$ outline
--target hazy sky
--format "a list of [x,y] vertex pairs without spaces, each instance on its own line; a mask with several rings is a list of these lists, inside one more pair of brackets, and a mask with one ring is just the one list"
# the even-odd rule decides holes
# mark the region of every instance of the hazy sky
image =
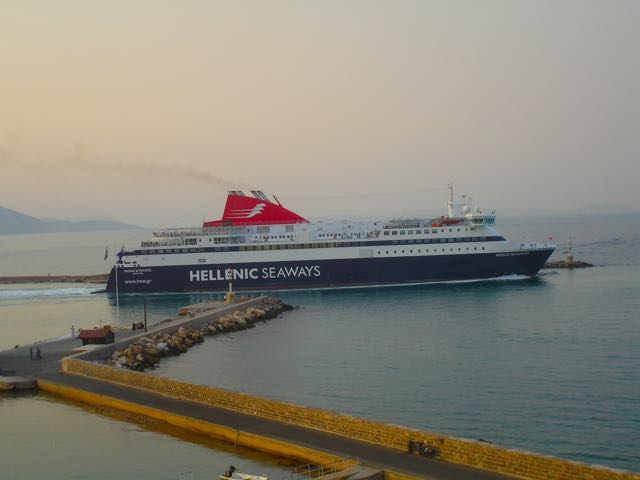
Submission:
[[107,216],[144,225],[189,224],[220,215],[227,188],[259,188],[278,195],[286,205],[307,217],[365,215],[376,217],[437,212],[446,199],[446,184],[453,181],[457,191],[470,193],[483,207],[506,210],[564,210],[618,205],[638,211],[640,199],[640,1],[488,1],[170,1],[0,1],[0,205],[37,216],[54,217]]

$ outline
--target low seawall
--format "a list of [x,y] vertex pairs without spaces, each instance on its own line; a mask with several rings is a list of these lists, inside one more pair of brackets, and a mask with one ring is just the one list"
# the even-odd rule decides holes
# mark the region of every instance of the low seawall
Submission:
[[[76,357],[68,357],[62,360],[62,370],[66,373],[90,377],[181,399],[188,400],[281,422],[319,430],[374,444],[405,451],[409,440],[421,440],[433,443],[439,451],[439,458],[446,461],[525,478],[545,479],[640,480],[640,475],[632,473],[579,463],[475,441],[448,437],[431,432],[424,432],[404,427],[345,415],[309,407],[294,405],[207,386],[197,385],[86,361]],[[217,310],[216,314],[229,313]],[[238,309],[237,305],[230,310]]]

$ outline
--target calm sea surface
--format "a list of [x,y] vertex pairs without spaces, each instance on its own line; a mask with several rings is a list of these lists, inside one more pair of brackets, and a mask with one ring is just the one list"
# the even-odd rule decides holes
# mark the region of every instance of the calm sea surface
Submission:
[[[164,361],[154,373],[463,437],[483,440],[572,459],[640,471],[640,215],[504,219],[498,230],[513,240],[553,240],[560,243],[573,236],[575,257],[597,264],[596,268],[574,271],[544,271],[538,278],[392,288],[282,293],[284,299],[302,308],[247,331],[208,339],[185,355]],[[177,478],[193,459],[206,479],[204,465],[215,464],[216,473],[234,453],[208,449],[160,431],[150,431],[40,395],[25,397],[0,397],[0,429],[11,433],[0,437],[0,464],[18,463],[26,479],[43,472],[43,478],[74,478],[70,470],[84,471],[102,447],[114,457],[110,467],[125,473],[131,445],[157,460],[140,478]],[[90,294],[94,286],[69,284],[0,286],[0,348],[67,334],[71,325],[86,327],[115,321],[115,298]],[[104,233],[0,237],[0,275],[96,273],[107,271],[102,257],[105,245],[132,236],[131,232]],[[143,298],[148,301],[151,323],[175,315],[176,307],[216,296],[203,294],[121,296],[121,323],[126,324],[141,317]],[[51,451],[64,436],[65,448],[74,448],[80,457],[75,464]],[[94,444],[72,439],[90,431],[99,433]],[[254,471],[276,467],[263,461],[249,464]],[[36,434],[39,442],[16,441]],[[60,433],[61,424],[75,434]],[[41,467],[30,458],[45,459]]]

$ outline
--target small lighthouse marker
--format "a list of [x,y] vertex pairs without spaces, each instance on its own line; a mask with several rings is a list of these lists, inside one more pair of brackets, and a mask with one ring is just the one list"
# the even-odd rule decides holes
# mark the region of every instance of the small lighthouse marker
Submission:
[[226,271],[226,277],[228,281],[228,292],[225,297],[225,302],[228,303],[232,303],[234,298],[234,294],[232,288],[233,273],[233,269],[229,267]]
[[567,254],[566,259],[565,261],[568,267],[572,267],[574,262],[573,254],[572,249],[572,239],[573,238],[569,237],[568,244],[568,250]]

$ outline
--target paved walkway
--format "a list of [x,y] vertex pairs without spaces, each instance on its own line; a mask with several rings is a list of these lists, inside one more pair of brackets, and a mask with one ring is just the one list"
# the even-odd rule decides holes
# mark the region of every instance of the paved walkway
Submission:
[[[36,342],[30,345],[23,345],[16,349],[12,349],[4,351],[0,351],[0,369],[16,371],[16,375],[27,377],[37,377],[44,374],[57,372],[60,367],[60,360],[64,357],[72,354],[74,348],[82,346],[82,340],[73,337],[69,334],[68,336]],[[115,338],[116,342],[130,337],[140,332],[130,332],[115,332]],[[34,359],[37,347],[41,349],[42,360],[30,360],[30,356],[29,349],[33,349]]]
[[60,384],[119,399],[190,417],[250,433],[266,436],[298,445],[330,453],[338,456],[360,460],[363,464],[380,469],[388,469],[416,476],[440,480],[468,479],[489,480],[498,480],[514,478],[490,472],[432,459],[426,458],[320,431],[274,421],[193,402],[175,399],[146,391],[83,377],[54,373],[43,375],[44,379]]

